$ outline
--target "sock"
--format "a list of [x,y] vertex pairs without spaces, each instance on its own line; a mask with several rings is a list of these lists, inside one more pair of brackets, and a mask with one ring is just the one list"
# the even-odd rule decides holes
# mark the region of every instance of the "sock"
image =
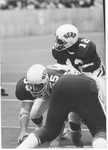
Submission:
[[38,137],[35,137],[37,136],[33,133],[29,134],[29,136],[16,148],[19,149],[24,149],[35,148],[36,147],[41,143]]

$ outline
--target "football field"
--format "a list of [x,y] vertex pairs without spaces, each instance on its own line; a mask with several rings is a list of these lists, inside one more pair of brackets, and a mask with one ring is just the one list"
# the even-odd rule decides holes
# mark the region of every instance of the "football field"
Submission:
[[[2,148],[16,148],[17,146],[17,139],[19,135],[20,131],[19,120],[19,114],[20,110],[21,102],[16,99],[15,94],[15,90],[16,82],[22,77],[26,75],[26,72],[30,66],[36,63],[40,63],[46,66],[47,65],[56,63],[56,62],[52,56],[51,51],[53,43],[54,38],[53,35],[49,35],[51,36],[43,36],[35,37],[37,36],[26,37],[22,37],[2,39],[1,42],[1,78],[3,88],[4,88],[9,95],[10,96],[2,96],[1,99],[1,143]],[[106,56],[105,55],[104,36],[103,32],[99,32],[97,33],[81,33],[81,36],[89,39],[94,41],[95,42],[97,47],[97,51],[101,57],[105,65],[105,60]],[[82,125],[82,135],[83,133],[82,140],[83,138],[85,148],[87,147],[91,147],[92,136],[86,126]],[[59,147],[74,147],[73,143],[68,139],[66,140],[62,140],[60,145],[62,145]],[[29,127],[29,132],[31,132],[35,127],[35,126],[30,120]],[[48,147],[49,143],[45,143],[40,147]],[[46,113],[43,115],[46,116]]]

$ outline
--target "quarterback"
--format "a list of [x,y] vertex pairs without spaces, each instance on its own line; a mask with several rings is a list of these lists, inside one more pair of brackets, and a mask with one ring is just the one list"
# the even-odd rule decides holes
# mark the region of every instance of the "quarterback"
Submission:
[[85,38],[79,37],[78,29],[73,25],[69,24],[66,24],[59,26],[56,31],[55,36],[55,40],[53,45],[52,52],[53,57],[57,60],[57,63],[64,64],[66,64],[67,60],[69,59],[72,65],[73,66],[81,72],[87,72],[92,73],[98,76],[104,76],[105,74],[105,68],[101,59],[98,54],[96,50],[96,46],[94,42],[90,40]]
[[98,95],[98,90],[97,85],[95,80],[83,74],[75,75],[70,74],[72,75],[67,74],[67,75],[62,76],[55,84],[52,91],[51,98],[48,111],[45,125],[42,127],[29,134],[29,136],[16,148],[19,149],[34,148],[47,141],[51,141],[57,137],[61,130],[65,120],[70,112],[74,111],[79,114],[87,126],[92,136],[93,136],[92,145],[93,148],[106,148],[106,118],[105,111],[103,105],[104,104],[100,102]]

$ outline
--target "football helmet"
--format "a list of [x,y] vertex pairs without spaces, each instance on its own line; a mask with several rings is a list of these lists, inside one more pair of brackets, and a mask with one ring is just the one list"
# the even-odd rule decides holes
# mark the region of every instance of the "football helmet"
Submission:
[[54,42],[53,48],[58,51],[62,51],[70,47],[76,43],[78,39],[78,30],[74,25],[68,24],[64,24],[66,25],[61,25],[61,26],[57,28],[55,36],[56,36],[56,40]]
[[32,95],[36,98],[40,97],[44,97],[47,91],[47,87],[49,79],[48,74],[46,69],[43,65],[39,64],[34,64],[36,65],[31,66],[27,72],[27,75],[26,75],[29,87],[29,89]]

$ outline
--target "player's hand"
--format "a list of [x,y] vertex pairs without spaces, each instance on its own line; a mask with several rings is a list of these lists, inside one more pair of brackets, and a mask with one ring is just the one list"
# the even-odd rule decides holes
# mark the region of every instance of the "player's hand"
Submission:
[[28,137],[29,133],[27,132],[21,132],[18,138],[18,146],[20,144]]

